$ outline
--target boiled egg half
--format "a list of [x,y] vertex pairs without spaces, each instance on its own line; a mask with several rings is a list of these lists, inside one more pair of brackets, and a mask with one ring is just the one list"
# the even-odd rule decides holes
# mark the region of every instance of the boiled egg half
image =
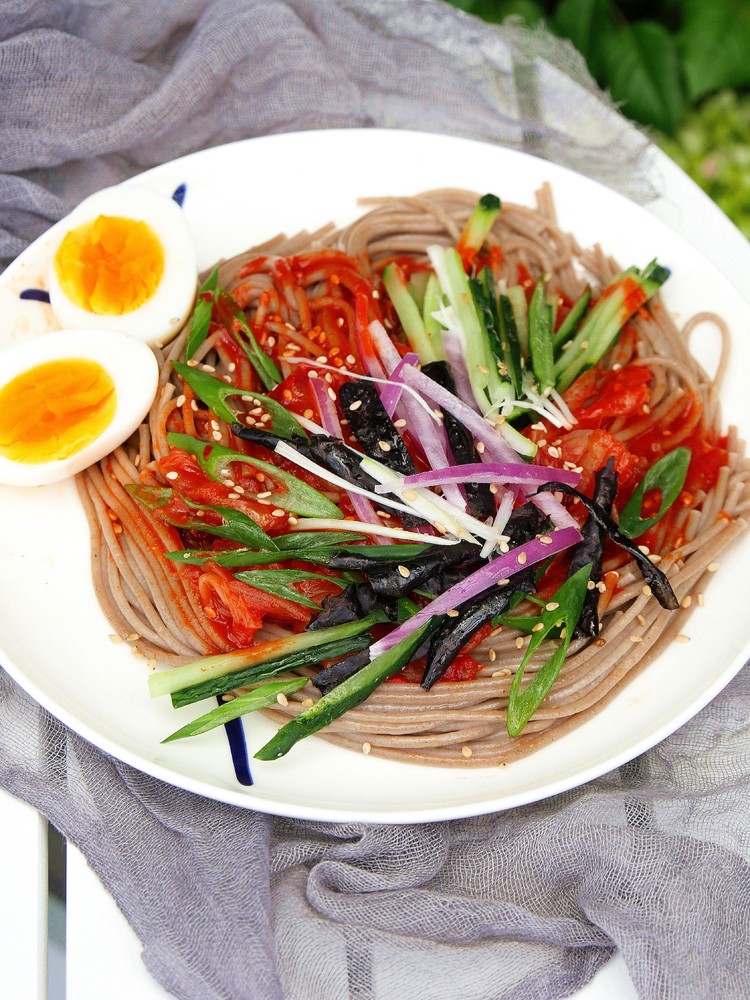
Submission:
[[48,333],[0,352],[0,482],[12,486],[35,486],[53,483],[77,474],[119,446],[135,431],[149,410],[158,386],[158,364],[152,349],[144,342],[114,330],[101,329],[71,330]]
[[162,346],[177,334],[190,316],[196,294],[197,264],[191,233],[182,209],[172,198],[142,186],[126,184],[102,190],[86,199],[59,224],[59,238],[54,247],[49,276],[50,305],[61,328],[109,329],[128,334],[154,346]]

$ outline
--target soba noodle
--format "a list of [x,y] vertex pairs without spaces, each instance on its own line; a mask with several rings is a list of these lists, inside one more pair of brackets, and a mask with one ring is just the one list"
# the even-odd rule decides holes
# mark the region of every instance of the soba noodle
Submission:
[[[320,734],[341,746],[390,758],[441,766],[488,766],[508,763],[554,740],[598,711],[640,670],[672,642],[681,640],[684,625],[720,555],[744,529],[750,496],[748,466],[735,430],[728,430],[728,463],[707,495],[699,494],[679,514],[680,545],[674,550],[667,548],[666,529],[657,536],[661,562],[681,605],[676,612],[664,611],[649,594],[633,561],[613,560],[602,569],[619,573],[617,588],[604,614],[598,640],[576,640],[551,691],[520,736],[512,740],[505,731],[504,716],[510,685],[529,638],[509,627],[498,628],[472,652],[484,666],[476,680],[437,683],[428,693],[416,683],[386,683]],[[93,577],[97,595],[113,629],[150,663],[174,665],[220,650],[225,640],[221,629],[207,616],[195,569],[167,561],[163,553],[181,547],[179,533],[132,499],[125,487],[143,477],[154,483],[153,462],[167,454],[166,431],[176,414],[187,434],[227,443],[226,426],[211,420],[173,370],[170,361],[183,357],[184,332],[162,356],[160,392],[140,436],[79,477],[79,488],[91,527]],[[315,357],[321,350],[313,318],[333,291],[312,272],[305,287],[290,278],[275,282],[268,266],[247,272],[247,264],[259,256],[284,257],[330,247],[360,259],[363,273],[375,273],[379,262],[406,255],[424,258],[429,244],[454,245],[477,201],[474,193],[445,189],[416,197],[370,202],[369,211],[349,227],[278,239],[221,264],[218,279],[257,324],[264,310],[266,336],[283,332],[298,357]],[[719,385],[727,363],[728,331],[720,316],[701,313],[680,329],[658,301],[630,322],[637,336],[620,338],[606,360],[608,366],[647,365],[653,376],[651,412],[639,422],[614,422],[608,430],[625,443],[654,420],[682,412],[686,391],[701,400],[705,424],[720,433]],[[574,301],[589,284],[600,290],[620,269],[599,247],[584,250],[557,225],[550,189],[543,188],[534,209],[505,203],[487,242],[502,248],[502,268],[510,276],[521,266],[533,275],[548,274],[552,288]],[[723,346],[716,374],[709,377],[690,353],[688,340],[706,323],[718,330]],[[209,336],[194,360],[239,385],[244,376]],[[267,714],[280,723],[300,712],[318,694],[310,685]],[[530,677],[549,656],[544,643],[526,669]],[[674,445],[689,437],[701,414],[675,432]],[[256,640],[282,635],[283,628],[266,624]],[[338,313],[353,327],[353,308],[337,300]],[[292,370],[280,360],[282,375]]]

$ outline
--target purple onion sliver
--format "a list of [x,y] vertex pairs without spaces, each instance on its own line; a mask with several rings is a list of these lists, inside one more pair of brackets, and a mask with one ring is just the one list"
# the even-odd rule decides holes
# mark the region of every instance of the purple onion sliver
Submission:
[[380,397],[384,407],[389,417],[393,417],[403,392],[403,383],[400,384],[400,374],[404,366],[408,364],[414,366],[419,362],[419,356],[413,353],[407,353],[398,363],[390,374],[391,382],[386,386],[380,389]]
[[551,492],[542,492],[530,497],[531,502],[550,518],[557,528],[562,529],[570,527],[578,528],[578,523],[558,499]]
[[[516,573],[540,562],[580,541],[582,536],[577,526],[559,529],[549,533],[547,543],[535,538],[504,553],[440,595],[397,628],[370,646],[370,659],[373,660],[418,628],[435,615],[444,614],[493,586],[500,580],[510,578]],[[519,562],[522,555],[526,558]]]
[[[418,404],[409,395],[405,395],[401,403],[412,435],[418,441],[431,468],[442,467],[452,464],[453,457],[450,451],[443,423],[435,423],[434,419]],[[444,493],[445,499],[462,511],[466,511],[467,507],[465,494],[462,487],[455,481],[445,481]],[[467,482],[466,477],[457,482]]]
[[520,456],[505,440],[499,432],[478,413],[432,379],[417,370],[412,366],[405,366],[400,376],[405,383],[438,405],[440,409],[448,412],[461,421],[476,440],[484,445],[483,459],[488,462],[492,461],[505,462],[519,462]]
[[391,375],[400,362],[401,357],[393,342],[384,327],[378,320],[371,322],[368,328],[377,352],[386,374]]
[[540,484],[555,481],[561,482],[574,486],[579,482],[580,473],[532,464],[503,462],[501,463],[470,463],[457,466],[438,468],[404,477],[404,485],[424,486],[437,485],[449,482],[464,482]]
[[310,381],[317,403],[322,426],[331,437],[341,438],[342,434],[341,427],[335,404],[328,394],[329,384],[323,379],[313,377]]

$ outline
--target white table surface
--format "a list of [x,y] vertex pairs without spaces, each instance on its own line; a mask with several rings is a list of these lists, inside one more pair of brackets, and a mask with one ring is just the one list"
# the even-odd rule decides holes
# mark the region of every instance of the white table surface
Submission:
[[[141,945],[116,905],[76,849],[69,845],[67,858],[66,971],[67,1000],[162,1000],[169,995],[153,980],[140,959]],[[46,837],[44,820],[33,810],[0,791],[0,824],[5,834],[4,849],[0,854],[0,889],[6,905],[0,905],[0,993],[14,1000],[38,1000],[46,996]],[[744,269],[748,242],[684,173],[658,151],[654,157],[653,178],[663,196],[646,209],[680,233],[717,264],[739,293],[750,303],[750,283]],[[584,989],[575,994],[576,1000],[637,1000],[637,995],[622,958],[618,953]]]

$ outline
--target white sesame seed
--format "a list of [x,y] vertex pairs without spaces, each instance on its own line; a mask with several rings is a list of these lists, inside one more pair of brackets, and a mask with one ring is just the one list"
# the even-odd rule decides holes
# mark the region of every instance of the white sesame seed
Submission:
[[169,471],[166,475],[166,478],[170,480],[175,480],[179,477],[177,476],[179,475],[177,471],[171,470],[173,471]]
[[285,516],[285,512],[286,513],[283,509],[279,508],[276,508],[271,512],[273,517],[280,517]]
[[536,633],[541,631],[545,628],[544,623],[540,622],[539,622],[532,627],[532,632]]
[[364,755],[369,755],[371,751],[372,748],[370,743],[365,741],[362,745],[362,751]]
[[386,453],[392,451],[391,446],[387,441],[380,440],[378,442],[378,446],[382,451]]
[[707,567],[707,571],[712,573],[716,572],[719,568],[720,564],[717,562],[711,562]]
[[470,758],[473,754],[472,749],[468,746],[464,746],[461,751],[463,756],[466,758]]
[[456,609],[452,609],[448,611],[447,612],[447,616],[450,617],[458,617],[460,612]]
[[683,634],[679,634],[675,636],[675,642],[682,643],[686,643],[691,641],[689,636]]
[[282,706],[288,706],[288,700],[286,696],[283,692],[279,692],[276,697],[277,703]]
[[406,579],[410,577],[411,573],[408,567],[402,565],[398,565],[398,571],[401,576]]
[[517,557],[517,562],[522,565],[527,562],[527,552],[520,552]]
[[362,405],[362,400],[357,400],[350,404],[348,408],[351,411],[355,411],[359,409]]

